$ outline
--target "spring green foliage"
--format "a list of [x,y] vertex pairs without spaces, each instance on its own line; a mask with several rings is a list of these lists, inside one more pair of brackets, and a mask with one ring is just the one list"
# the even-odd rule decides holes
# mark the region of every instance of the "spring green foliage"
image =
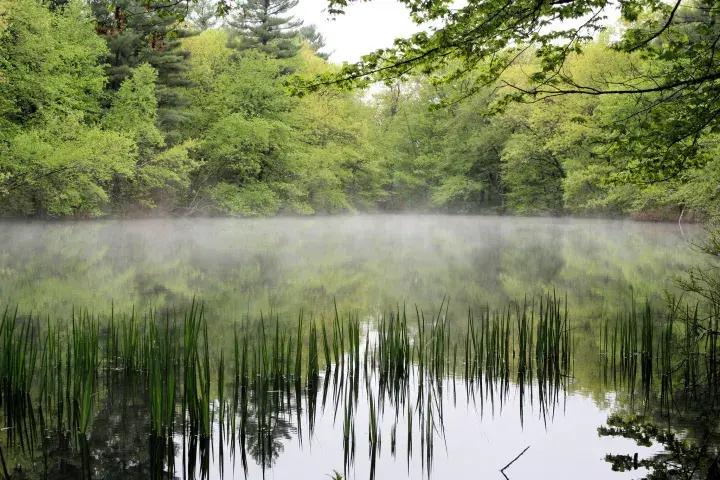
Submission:
[[[525,53],[518,64],[507,69],[500,80],[457,103],[453,98],[469,88],[467,79],[452,79],[440,82],[437,77],[417,75],[408,83],[393,83],[376,99],[382,146],[381,155],[388,155],[384,163],[389,171],[387,208],[430,208],[451,211],[506,211],[523,214],[564,213],[579,215],[635,215],[653,218],[677,218],[684,207],[705,215],[717,214],[718,196],[712,179],[717,177],[713,133],[705,130],[698,145],[698,155],[704,160],[684,166],[681,170],[659,182],[636,173],[639,162],[648,160],[649,148],[628,155],[617,143],[635,127],[638,99],[629,95],[559,95],[536,98],[532,101],[503,104],[503,82],[524,82],[526,70],[537,68],[537,60]],[[583,54],[568,57],[563,71],[578,82],[598,88],[609,82],[621,82],[629,69],[642,60],[633,55],[617,52],[606,34],[586,44]]]
[[[357,63],[344,65],[340,71],[327,73],[309,81],[292,82],[303,91],[331,84],[349,87],[379,81],[388,82],[420,73],[433,78],[435,85],[463,84],[439,103],[447,104],[480,92],[491,86],[499,87],[496,105],[501,107],[518,100],[533,102],[570,95],[608,97],[621,103],[615,124],[606,128],[612,138],[608,146],[613,158],[622,158],[626,163],[619,176],[624,180],[656,181],[675,177],[687,169],[707,163],[708,157],[704,153],[706,138],[717,130],[717,113],[714,107],[718,93],[719,63],[716,57],[718,5],[714,1],[700,0],[687,1],[629,0],[610,1],[576,0],[559,2],[542,0],[473,0],[459,8],[446,0],[402,0],[416,25],[435,24],[433,28],[394,42],[393,46],[367,54]],[[607,18],[618,10],[623,28],[609,49],[622,55],[632,63],[617,76],[603,75],[589,81],[567,67],[577,55],[593,45],[598,32],[608,32]],[[342,14],[349,2],[345,0],[329,0],[329,11]],[[517,66],[526,66],[521,76],[506,75]]]
[[131,176],[134,147],[130,140],[119,134],[101,129],[96,120],[100,112],[99,103],[105,81],[100,60],[106,51],[104,44],[96,35],[83,7],[78,3],[71,3],[61,12],[52,14],[41,4],[23,1],[12,4],[8,10],[8,27],[0,33],[0,126],[0,195],[3,199],[3,210],[25,214],[70,215],[80,211],[98,213],[109,198],[109,183],[113,177]]
[[[289,97],[281,83],[288,70],[320,72],[331,67],[316,54],[322,39],[308,31],[315,45],[305,47],[294,25],[287,25],[292,51],[289,55],[267,55],[255,44],[244,45],[241,53],[232,48],[241,32],[208,29],[208,12],[200,12],[203,32],[190,36],[177,19],[160,10],[145,12],[145,7],[133,1],[109,5],[94,1],[89,9],[77,2],[53,10],[33,0],[24,0],[8,6],[7,25],[0,34],[0,88],[3,94],[0,109],[0,209],[3,214],[53,217],[173,213],[184,214],[271,215],[283,212],[347,211],[373,204],[378,188],[379,169],[371,167],[369,134],[371,110],[350,93],[299,100]],[[309,116],[320,118],[337,107],[343,110],[320,124],[307,121]]]
[[[573,19],[608,6],[581,0],[559,3],[474,2],[451,14],[446,2],[409,3],[416,21],[444,19],[445,26],[364,58],[358,65],[338,67],[328,62],[321,33],[288,16],[294,1],[247,2],[231,13],[226,2],[158,3],[151,8],[134,0],[55,3],[21,0],[0,5],[0,214],[8,216],[64,217],[162,215],[258,216],[388,210],[639,216],[653,218],[677,218],[682,211],[703,216],[716,214],[718,169],[714,101],[716,76],[714,3],[673,6],[645,1],[623,2],[622,16],[627,26],[617,38],[599,28],[595,16],[582,28],[557,31],[554,19]],[[367,77],[387,84],[370,95],[320,87],[323,83],[360,86]],[[228,21],[218,22],[218,13],[229,13]],[[332,2],[332,10],[340,10],[344,2]]]

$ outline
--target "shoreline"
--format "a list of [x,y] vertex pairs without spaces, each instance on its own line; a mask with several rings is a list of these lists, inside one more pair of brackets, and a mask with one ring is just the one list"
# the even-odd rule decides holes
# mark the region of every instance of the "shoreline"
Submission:
[[391,217],[456,217],[508,219],[512,218],[523,219],[550,219],[559,221],[566,220],[590,220],[627,221],[635,223],[648,223],[696,225],[701,225],[710,221],[711,217],[697,212],[689,211],[673,213],[665,211],[652,211],[638,212],[626,215],[600,215],[554,214],[524,215],[508,213],[488,212],[476,212],[472,213],[462,212],[404,211],[378,211],[367,211],[332,213],[301,214],[287,213],[270,216],[250,216],[208,215],[199,216],[163,215],[133,215],[125,216],[107,215],[90,217],[86,216],[44,217],[20,216],[0,216],[0,224],[21,224],[34,223],[59,224],[117,222],[129,221],[208,220],[247,220],[261,221],[261,220],[355,218],[384,216]]

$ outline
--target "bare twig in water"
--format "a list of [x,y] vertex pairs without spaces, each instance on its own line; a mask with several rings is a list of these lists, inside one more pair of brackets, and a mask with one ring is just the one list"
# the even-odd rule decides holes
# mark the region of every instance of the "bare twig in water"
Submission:
[[505,475],[504,471],[509,467],[523,455],[530,447],[531,446],[527,446],[524,450],[511,461],[501,469],[500,470],[504,477],[509,480],[507,476],[508,475]]

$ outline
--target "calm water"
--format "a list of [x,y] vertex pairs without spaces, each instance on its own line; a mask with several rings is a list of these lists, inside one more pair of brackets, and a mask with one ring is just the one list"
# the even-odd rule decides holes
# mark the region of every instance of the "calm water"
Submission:
[[[531,447],[505,473],[510,479],[565,478],[641,478],[642,470],[614,473],[603,457],[609,453],[650,454],[659,447],[638,447],[632,440],[598,436],[597,430],[612,412],[633,410],[626,393],[613,391],[601,381],[597,343],[599,320],[630,306],[632,299],[648,299],[660,309],[663,289],[672,290],[671,278],[703,260],[687,243],[694,229],[679,230],[677,225],[617,221],[438,216],[352,216],[325,218],[256,220],[161,220],[63,223],[0,223],[0,306],[19,304],[22,309],[60,316],[79,306],[107,312],[113,303],[116,310],[182,308],[196,297],[205,301],[212,344],[226,350],[232,323],[246,316],[272,312],[283,318],[295,316],[300,309],[318,317],[328,315],[336,301],[339,310],[356,312],[372,331],[372,318],[403,303],[431,313],[449,296],[450,312],[462,326],[468,309],[505,306],[510,301],[533,297],[554,289],[560,297],[567,295],[569,317],[580,334],[575,347],[573,375],[552,399],[539,399],[537,390],[521,397],[516,383],[496,395],[471,393],[462,379],[447,378],[430,407],[442,412],[442,428],[435,424],[432,462],[426,462],[418,440],[408,461],[406,406],[388,402],[380,413],[381,448],[376,461],[376,478],[504,478],[499,470],[526,447]],[[248,477],[320,479],[344,466],[342,412],[336,414],[338,393],[331,385],[325,398],[299,400],[318,402],[317,414],[310,418],[305,407],[278,412],[269,461],[257,458],[249,444]],[[94,476],[101,478],[145,478],[149,456],[149,426],[143,389],[124,389],[103,395],[89,439]],[[378,398],[372,389],[359,389],[355,414],[356,452],[349,478],[370,479],[368,448],[369,393]],[[216,427],[207,473],[210,478],[243,478],[244,468]],[[189,445],[180,437],[175,439],[175,477],[191,477]],[[391,430],[397,429],[396,445],[391,447]]]
[[22,308],[56,311],[83,304],[107,309],[112,301],[117,307],[174,306],[185,304],[195,295],[205,300],[212,314],[224,319],[237,317],[244,312],[270,311],[295,315],[300,308],[318,313],[332,306],[333,299],[346,308],[374,312],[405,302],[427,309],[437,308],[446,294],[458,311],[484,304],[497,305],[551,288],[568,297],[572,310],[591,317],[629,303],[631,285],[639,298],[658,294],[671,278],[699,260],[675,225],[617,221],[431,216],[355,216],[301,219],[249,220],[202,220],[0,224],[0,302],[19,302]]

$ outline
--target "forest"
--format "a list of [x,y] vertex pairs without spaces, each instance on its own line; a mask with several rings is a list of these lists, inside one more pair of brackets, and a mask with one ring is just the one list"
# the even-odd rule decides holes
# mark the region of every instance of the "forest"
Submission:
[[[0,479],[117,478],[296,478],[300,479],[617,478],[707,480],[720,478],[720,107],[720,0],[393,0],[405,8],[417,32],[341,65],[335,62],[329,30],[302,20],[300,0],[0,0]],[[376,18],[361,46],[385,19],[381,0],[322,0],[327,17],[352,16],[354,5],[374,1]]]
[[[499,41],[493,57],[466,49],[399,71],[397,64],[374,68],[396,60],[434,37],[423,33],[366,57],[357,64],[339,66],[328,61],[328,47],[315,25],[305,25],[291,14],[297,0],[249,1],[235,8],[207,1],[151,4],[143,0],[0,0],[0,216],[11,217],[60,218],[174,216],[261,216],[373,211],[402,211],[536,215],[630,216],[646,219],[708,218],[716,214],[720,171],[715,102],[715,4],[701,2],[672,9],[673,31],[666,29],[642,49],[622,47],[625,40],[669,12],[669,3],[624,14],[613,24],[583,36],[578,28],[566,44],[542,37],[533,45]],[[701,52],[710,72],[707,83],[681,81],[676,89],[647,88],[696,63]],[[593,94],[624,85],[632,88],[617,95]],[[588,13],[580,8],[565,17],[577,18]],[[675,30],[692,29],[700,39]]]

